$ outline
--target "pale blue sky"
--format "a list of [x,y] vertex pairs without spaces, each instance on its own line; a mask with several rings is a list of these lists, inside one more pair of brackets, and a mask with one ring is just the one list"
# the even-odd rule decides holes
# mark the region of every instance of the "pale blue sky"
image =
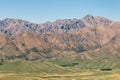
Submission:
[[57,19],[71,19],[75,18],[79,19],[88,14],[90,14],[94,16],[101,16],[109,18],[113,20],[117,20],[120,21],[120,0],[0,0],[0,20],[7,18],[17,18],[30,21],[32,22],[41,23],[48,21],[55,21]]

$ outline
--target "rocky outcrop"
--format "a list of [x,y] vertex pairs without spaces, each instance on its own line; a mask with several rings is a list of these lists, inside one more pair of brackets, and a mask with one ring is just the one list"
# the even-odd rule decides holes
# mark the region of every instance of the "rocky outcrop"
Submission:
[[12,19],[8,18],[4,20],[0,21],[0,33],[6,35],[19,35],[27,31],[28,31],[32,33],[42,34],[43,32],[44,34],[51,33],[56,33],[58,34],[66,32],[71,32],[73,30],[77,31],[78,30],[85,27],[95,27],[101,25],[103,26],[107,26],[111,24],[112,22],[112,21],[102,17],[94,17],[90,15],[88,15],[86,16],[80,20],[74,19],[70,19],[58,20],[54,22],[48,22],[41,24],[37,24],[22,20],[18,19]]

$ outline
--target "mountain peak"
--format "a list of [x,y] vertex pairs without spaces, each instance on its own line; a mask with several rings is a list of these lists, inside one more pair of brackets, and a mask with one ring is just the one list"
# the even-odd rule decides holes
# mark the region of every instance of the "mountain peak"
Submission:
[[47,22],[42,24],[38,24],[22,20],[22,19],[9,18],[3,19],[5,20],[0,21],[0,33],[4,34],[8,34],[9,31],[9,34],[13,35],[20,34],[24,33],[24,31],[28,30],[33,33],[36,32],[41,34],[42,32],[42,34],[45,33],[61,33],[68,32],[72,30],[78,30],[84,27],[95,27],[100,25],[107,26],[112,22],[112,21],[106,18],[100,17],[95,17],[89,14],[87,15],[83,18],[78,20],[76,19],[68,19],[58,20],[54,22]]
[[81,21],[85,22],[92,23],[94,19],[95,18],[91,15],[89,14],[87,15],[81,19],[83,20]]
[[95,17],[89,14],[87,15],[82,19],[93,19]]
[[87,14],[89,15],[87,15],[83,18],[82,19],[82,20],[87,27],[92,27],[95,26],[93,27],[101,25],[106,26],[110,25],[112,21],[106,18],[97,16],[94,17],[94,16]]
[[94,16],[90,14],[88,14],[83,18],[89,17],[93,18]]
[[3,20],[1,21],[17,21],[21,19],[10,18],[6,18]]

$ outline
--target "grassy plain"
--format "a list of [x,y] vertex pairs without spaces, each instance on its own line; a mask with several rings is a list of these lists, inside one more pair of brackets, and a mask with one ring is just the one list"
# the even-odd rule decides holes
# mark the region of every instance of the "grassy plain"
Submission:
[[98,69],[88,69],[90,68],[81,69],[80,67],[76,67],[80,65],[78,65],[65,67],[61,66],[60,65],[48,62],[31,61],[19,60],[15,61],[4,62],[1,66],[0,64],[0,80],[120,80],[120,69],[112,69],[112,71],[100,71],[99,67]]

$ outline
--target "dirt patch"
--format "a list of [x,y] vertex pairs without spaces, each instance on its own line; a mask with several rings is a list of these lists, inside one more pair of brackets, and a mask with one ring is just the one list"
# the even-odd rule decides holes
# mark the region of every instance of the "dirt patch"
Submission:
[[4,77],[6,75],[4,74],[0,74],[0,78]]

